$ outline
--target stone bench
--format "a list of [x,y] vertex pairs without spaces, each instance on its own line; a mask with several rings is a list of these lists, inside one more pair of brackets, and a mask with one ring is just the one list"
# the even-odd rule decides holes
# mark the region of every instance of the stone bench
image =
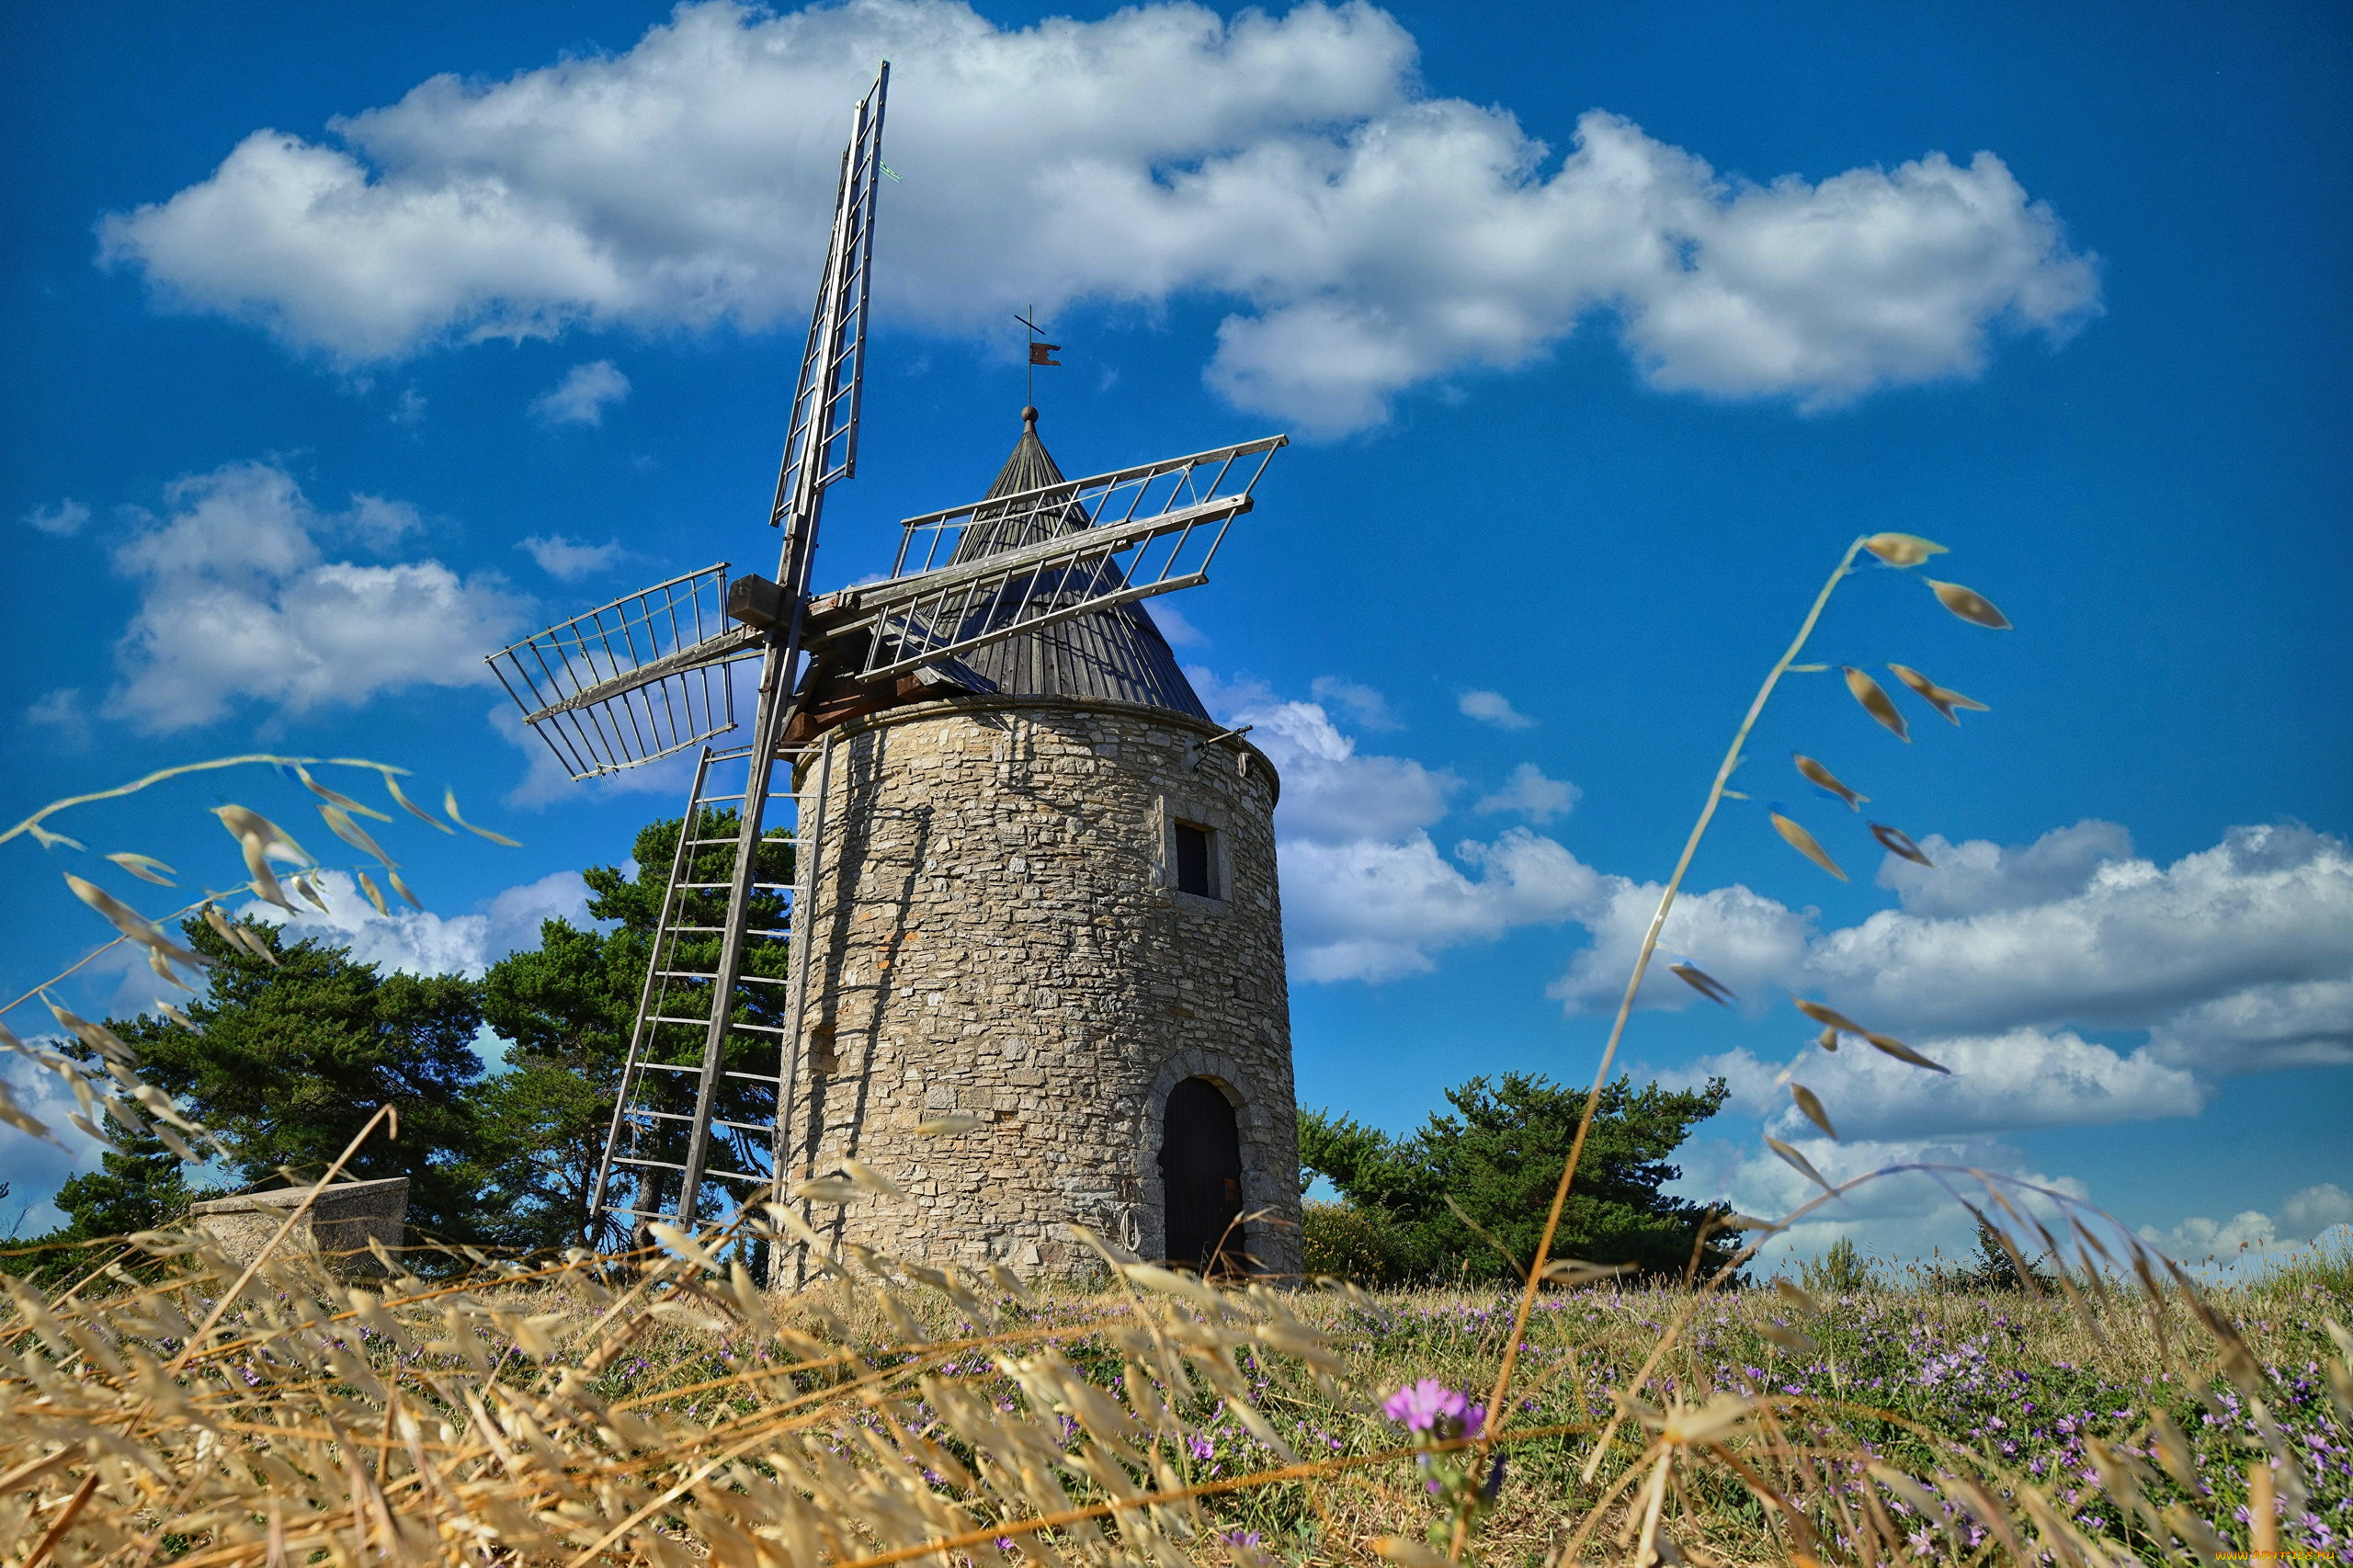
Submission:
[[[371,1239],[394,1249],[404,1244],[408,1177],[336,1183],[326,1187],[273,1256],[290,1260],[301,1257],[329,1262],[342,1269],[376,1273],[380,1268],[367,1249]],[[300,1187],[248,1193],[199,1202],[191,1210],[194,1223],[242,1265],[251,1263],[311,1189]]]

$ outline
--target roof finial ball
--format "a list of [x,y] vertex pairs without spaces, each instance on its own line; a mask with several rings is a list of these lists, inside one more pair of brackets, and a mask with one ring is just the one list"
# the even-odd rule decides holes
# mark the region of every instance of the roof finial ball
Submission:
[[1020,416],[1026,426],[1034,428],[1040,416],[1038,409],[1033,405],[1026,405],[1022,408]]

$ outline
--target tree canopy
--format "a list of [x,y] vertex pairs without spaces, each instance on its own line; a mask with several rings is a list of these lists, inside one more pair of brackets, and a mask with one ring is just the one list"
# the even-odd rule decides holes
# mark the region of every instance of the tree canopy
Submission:
[[388,974],[317,938],[289,942],[278,928],[262,922],[247,925],[275,958],[270,963],[226,941],[199,919],[183,925],[188,941],[212,960],[208,993],[185,1006],[195,1030],[155,1017],[113,1021],[111,1027],[140,1052],[147,1079],[183,1101],[235,1152],[231,1167],[244,1184],[260,1184],[280,1170],[315,1180],[383,1105],[392,1105],[400,1120],[398,1137],[372,1136],[344,1168],[349,1180],[408,1176],[410,1223],[441,1234],[468,1238],[479,1231],[478,1130],[473,1089],[483,1072],[472,1042],[483,1019],[473,983],[462,977]]
[[[1520,1278],[1532,1259],[1587,1096],[1537,1075],[1477,1076],[1446,1092],[1452,1114],[1434,1114],[1413,1136],[1400,1139],[1329,1112],[1302,1109],[1299,1120],[1302,1165],[1328,1178],[1351,1204],[1389,1223],[1404,1270],[1426,1278]],[[1690,1262],[1710,1207],[1667,1196],[1660,1189],[1681,1174],[1667,1159],[1697,1123],[1719,1110],[1729,1092],[1721,1079],[1696,1092],[1633,1086],[1623,1077],[1605,1085],[1552,1256],[1607,1264],[1631,1264],[1649,1276],[1680,1273]],[[1732,1249],[1712,1236],[1701,1267],[1720,1265]]]
[[68,1221],[62,1239],[92,1240],[159,1228],[184,1216],[193,1198],[182,1160],[149,1131],[131,1132],[109,1115],[105,1129],[118,1147],[102,1154],[100,1169],[71,1176],[61,1187],[53,1201]]

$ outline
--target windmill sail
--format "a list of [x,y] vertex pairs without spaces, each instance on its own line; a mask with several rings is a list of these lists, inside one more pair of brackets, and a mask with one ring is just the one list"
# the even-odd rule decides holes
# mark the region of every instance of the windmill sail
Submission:
[[757,645],[725,622],[726,565],[722,562],[630,595],[513,644],[486,660],[535,730],[574,779],[596,777],[672,754],[734,727],[733,690],[723,665],[760,654]]
[[[608,774],[679,751],[734,727],[732,685],[721,665],[764,657],[779,627],[730,627],[726,614],[727,564],[723,562],[619,600],[536,634],[488,657],[525,719],[575,779]],[[885,62],[868,94],[858,103],[843,159],[826,256],[798,378],[771,522],[787,528],[779,571],[791,609],[804,597],[824,490],[855,472],[876,191],[890,66]]]
[[[1232,520],[1251,509],[1254,486],[1287,437],[1279,436],[1072,481],[1059,480],[906,520],[894,577],[810,601],[804,642],[865,680],[883,680],[1029,632],[1201,583]],[[781,615],[763,614],[760,624],[727,626],[724,562],[608,606],[513,645],[492,661],[531,723],[576,778],[596,776],[680,749],[733,727],[732,688],[716,666],[761,656]]]
[[799,372],[783,460],[770,525],[806,528],[814,518],[824,488],[855,473],[866,335],[874,213],[889,68],[885,62],[871,90],[857,108],[850,141],[845,149],[827,257]]
[[[775,772],[795,761],[779,744],[796,710],[792,680],[801,654],[808,583],[825,489],[855,471],[876,188],[890,67],[886,62],[856,112],[843,159],[826,256],[798,376],[770,523],[784,529],[777,581],[740,580],[756,593],[720,601],[744,621],[531,714],[537,728],[563,723],[576,711],[637,701],[631,683],[688,678],[689,672],[755,653],[761,659],[758,705],[748,745],[703,753],[685,816],[593,1202],[627,1226],[665,1218],[689,1228],[699,1215],[783,1187],[783,1125],[797,1068],[808,956],[797,932],[799,880],[813,875],[821,830],[801,845],[800,800]],[[741,790],[714,793],[715,767],[741,763]],[[770,823],[770,807],[781,802],[790,823]]]
[[[1060,482],[906,520],[895,576],[826,597],[811,605],[811,641],[839,644],[863,640],[859,678],[879,681],[1036,629],[1200,583],[1233,519],[1252,508],[1251,491],[1287,437],[1277,436],[1078,480]],[[908,572],[920,542],[920,565]]]

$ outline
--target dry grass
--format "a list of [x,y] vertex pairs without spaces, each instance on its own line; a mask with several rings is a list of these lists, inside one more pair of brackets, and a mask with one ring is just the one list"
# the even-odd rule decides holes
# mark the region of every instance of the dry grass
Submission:
[[241,1269],[192,1238],[155,1234],[50,1297],[12,1280],[0,1380],[0,1539],[63,1563],[375,1562],[1427,1562],[1462,1517],[1464,1556],[1499,1563],[1627,1559],[1647,1533],[1651,1561],[2152,1560],[2258,1540],[2241,1518],[2250,1456],[2266,1460],[2290,1546],[2341,1541],[2352,1499],[2353,1374],[2322,1326],[2348,1303],[2324,1291],[2125,1292],[2081,1316],[2063,1301],[1883,1290],[1805,1306],[1773,1290],[1548,1292],[1529,1317],[1498,1495],[1466,1505],[1444,1455],[1381,1414],[1382,1397],[1415,1379],[1479,1388],[1498,1364],[1514,1302],[1459,1293],[1214,1288],[1129,1263],[1097,1289],[1032,1292],[871,1258],[813,1292],[781,1301],[695,1246],[647,1259],[488,1268],[454,1281],[400,1275],[353,1287],[305,1267],[267,1266],[231,1298]]
[[[2004,1245],[2052,1261],[2063,1294],[2053,1300],[1873,1290],[1829,1301],[1717,1278],[1672,1291],[1542,1290],[1586,1266],[1550,1259],[1551,1224],[1526,1287],[1506,1297],[1211,1287],[1104,1249],[1102,1283],[1043,1293],[848,1250],[835,1279],[789,1300],[756,1290],[743,1257],[815,1240],[801,1217],[779,1206],[741,1218],[732,1236],[662,1234],[662,1252],[422,1278],[401,1270],[358,1287],[284,1258],[243,1269],[199,1236],[153,1233],[89,1253],[90,1272],[53,1292],[9,1278],[0,1343],[0,1540],[17,1565],[327,1562],[939,1564],[1486,1562],[2109,1563],[2340,1548],[2353,1536],[2353,1356],[2344,1267],[2323,1262],[2250,1290],[2212,1293],[2068,1197],[1967,1171],[1928,1170],[2004,1229]],[[1596,1077],[1605,1081],[1677,891],[1768,699],[1795,660],[1861,552],[1906,570],[1941,547],[1886,533],[1853,542],[1745,712],[1646,934]],[[207,1135],[142,1082],[121,1040],[52,1006],[85,1062],[20,1046],[74,1089],[85,1131],[105,1113],[173,1141]],[[270,858],[303,866],[286,881],[313,900],[315,862],[256,812],[222,808],[258,895],[286,901]],[[78,894],[167,973],[186,960],[157,925],[91,887]],[[348,814],[391,819],[312,779],[336,835],[393,866]],[[1940,1072],[1902,1042],[1801,999],[1825,1030]],[[1947,609],[1987,628],[2008,623],[1973,590],[1930,583]],[[1890,668],[1947,720],[1978,704],[1901,665]],[[1904,733],[1885,688],[1848,672],[1868,714]],[[1767,1141],[1824,1190],[1785,1223],[1836,1198],[1799,1150]],[[1818,838],[1777,828],[1814,864],[1844,876]],[[41,822],[71,801],[9,830],[71,846]],[[1556,1224],[1577,1171],[1573,1151],[1551,1208]],[[1827,1127],[1812,1093],[1784,1074],[1798,1107]],[[1874,841],[1901,855],[1908,835],[1871,823]],[[162,863],[128,852],[108,858],[139,876]],[[0,1115],[39,1136],[40,1125],[4,1100]],[[1454,1415],[1483,1389],[1492,1416]],[[1703,967],[1673,968],[1707,994]]]

